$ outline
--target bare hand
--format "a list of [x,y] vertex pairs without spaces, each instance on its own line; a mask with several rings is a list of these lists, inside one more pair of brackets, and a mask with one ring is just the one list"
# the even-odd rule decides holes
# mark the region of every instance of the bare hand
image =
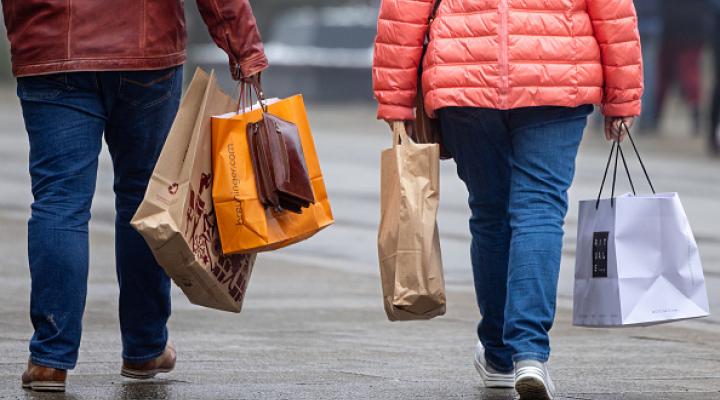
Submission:
[[623,141],[626,134],[626,130],[622,126],[623,122],[628,130],[634,125],[635,117],[605,117],[605,122],[604,126],[605,136],[608,141],[613,141],[617,140],[621,142]]

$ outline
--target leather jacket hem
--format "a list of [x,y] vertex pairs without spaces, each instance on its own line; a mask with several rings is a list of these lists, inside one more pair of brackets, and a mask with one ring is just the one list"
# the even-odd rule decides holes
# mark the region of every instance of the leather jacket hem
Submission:
[[99,59],[87,59],[53,60],[23,65],[13,64],[13,73],[15,77],[19,77],[39,75],[43,75],[66,72],[97,71],[150,70],[156,70],[168,68],[182,64],[187,60],[185,51],[169,55],[154,57],[123,58],[109,59],[97,58]]

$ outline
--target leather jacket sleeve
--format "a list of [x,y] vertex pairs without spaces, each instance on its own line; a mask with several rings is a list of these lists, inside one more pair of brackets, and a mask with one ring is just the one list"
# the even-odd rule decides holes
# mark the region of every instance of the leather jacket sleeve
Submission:
[[230,61],[230,67],[235,80],[258,73],[268,67],[268,62],[265,55],[262,42],[249,0],[197,0],[198,7],[202,17],[206,24],[215,43],[228,54]]

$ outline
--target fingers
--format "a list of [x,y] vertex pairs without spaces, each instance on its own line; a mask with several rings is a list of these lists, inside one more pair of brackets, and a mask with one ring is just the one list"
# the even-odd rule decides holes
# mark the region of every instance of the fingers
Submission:
[[636,117],[625,117],[624,119],[623,117],[623,121],[629,130],[631,128],[634,126],[635,118]]
[[618,118],[608,117],[605,121],[605,135],[607,141],[622,141],[621,122]]
[[622,118],[616,118],[613,122],[612,128],[613,130],[614,137],[620,142],[622,142],[624,138],[625,132],[622,125],[624,122]]
[[635,117],[605,117],[605,134],[606,140],[611,141],[617,141],[621,142],[624,140],[626,133],[626,127],[628,131],[634,124]]
[[607,141],[612,141],[616,140],[615,133],[614,135],[613,128],[613,119],[609,117],[606,117],[605,120],[604,127],[605,137]]

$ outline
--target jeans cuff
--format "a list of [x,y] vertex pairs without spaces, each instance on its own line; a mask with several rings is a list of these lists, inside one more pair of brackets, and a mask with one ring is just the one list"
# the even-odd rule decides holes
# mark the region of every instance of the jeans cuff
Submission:
[[550,354],[548,353],[526,352],[514,354],[512,358],[515,363],[522,361],[529,360],[540,361],[538,362],[544,363],[548,362]]
[[123,354],[122,358],[127,361],[133,363],[143,363],[149,361],[150,361],[161,356],[165,351],[167,347],[167,343],[163,348],[163,349],[158,352],[153,353],[149,355],[143,356],[128,356],[125,354]]
[[75,369],[76,363],[67,363],[55,361],[34,356],[31,355],[30,359],[33,364],[44,367],[65,370],[70,370]]

